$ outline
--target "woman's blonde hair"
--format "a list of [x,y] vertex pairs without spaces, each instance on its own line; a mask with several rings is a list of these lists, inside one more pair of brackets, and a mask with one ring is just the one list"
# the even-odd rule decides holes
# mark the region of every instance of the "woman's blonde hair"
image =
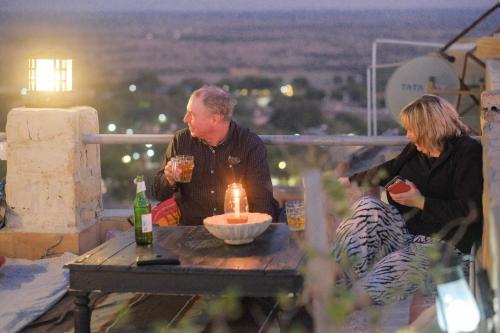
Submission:
[[411,102],[402,109],[400,115],[400,119],[402,124],[405,129],[410,129],[413,133],[416,144],[428,151],[443,151],[443,144],[446,139],[462,136],[469,133],[468,127],[459,118],[458,112],[455,109],[449,102],[442,98],[437,96],[427,94]]

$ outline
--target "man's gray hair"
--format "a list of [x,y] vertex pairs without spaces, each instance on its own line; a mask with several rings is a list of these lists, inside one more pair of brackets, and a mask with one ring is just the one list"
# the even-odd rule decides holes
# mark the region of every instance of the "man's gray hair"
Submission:
[[235,104],[236,104],[230,93],[227,92],[221,88],[216,86],[205,86],[193,92],[192,96],[196,97],[200,97],[205,107],[210,110],[212,114],[218,113],[222,115],[225,121],[230,121],[231,119]]

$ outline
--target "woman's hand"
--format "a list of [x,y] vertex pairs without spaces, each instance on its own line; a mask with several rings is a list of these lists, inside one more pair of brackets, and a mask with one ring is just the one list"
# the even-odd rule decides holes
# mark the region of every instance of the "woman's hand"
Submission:
[[410,190],[408,191],[396,194],[393,194],[389,192],[392,199],[399,204],[406,206],[419,208],[419,209],[423,210],[425,202],[425,198],[420,192],[416,186],[411,181],[407,180],[405,182],[410,186]]
[[346,187],[350,187],[351,185],[350,181],[348,177],[340,177],[336,180],[343,186]]
[[355,183],[351,183],[348,177],[340,177],[336,180],[344,187],[347,200],[350,205],[352,205],[361,197],[366,195],[365,191],[361,188]]

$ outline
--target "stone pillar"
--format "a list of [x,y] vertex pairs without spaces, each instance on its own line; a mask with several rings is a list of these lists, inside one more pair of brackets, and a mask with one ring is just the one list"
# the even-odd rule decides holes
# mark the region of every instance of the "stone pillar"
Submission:
[[500,156],[499,152],[500,146],[500,110],[496,110],[492,102],[496,101],[500,108],[500,91],[485,91],[481,97],[481,106],[482,108],[481,119],[483,154],[483,169],[484,185],[483,206],[485,226],[483,232],[483,244],[482,261],[484,265],[490,269],[490,272],[496,275],[495,268],[492,261],[496,252],[492,247],[497,247],[496,234],[498,234],[497,220],[500,216],[500,204],[497,202],[500,197],[500,180],[497,175],[500,175]]
[[0,231],[0,253],[13,257],[38,258],[42,256],[68,251],[79,254],[99,244],[98,220],[97,215],[102,209],[100,158],[100,145],[86,145],[79,140],[82,134],[99,134],[97,111],[89,106],[64,109],[53,109],[17,108],[9,111],[6,128],[7,142],[7,227]]
[[[486,90],[481,97],[481,121],[483,153],[483,171],[484,183],[483,206],[484,217],[483,238],[481,257],[482,264],[487,270],[489,274],[491,286],[495,293],[494,306],[497,311],[500,307],[500,258],[498,254],[500,253],[500,60],[486,60]],[[497,312],[494,317],[495,332],[500,332],[500,314]]]

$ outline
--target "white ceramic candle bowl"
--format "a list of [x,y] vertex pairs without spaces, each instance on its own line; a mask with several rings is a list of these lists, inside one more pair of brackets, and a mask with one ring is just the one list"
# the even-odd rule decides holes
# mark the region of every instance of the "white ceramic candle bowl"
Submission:
[[271,223],[272,219],[270,215],[262,213],[244,213],[241,215],[247,215],[248,219],[246,223],[233,224],[229,224],[227,220],[227,216],[234,216],[233,212],[224,214],[218,215],[205,218],[203,222],[204,226],[211,234],[220,239],[224,240],[225,243],[233,245],[247,244],[251,242],[265,231]]

